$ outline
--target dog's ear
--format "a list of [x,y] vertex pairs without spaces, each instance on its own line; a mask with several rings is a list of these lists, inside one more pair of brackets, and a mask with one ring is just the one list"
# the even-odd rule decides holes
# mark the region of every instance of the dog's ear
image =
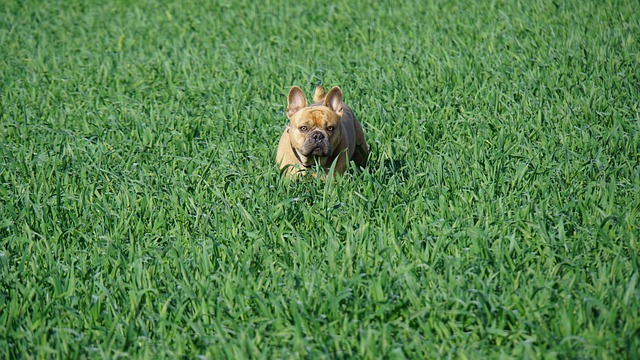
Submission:
[[325,99],[325,90],[323,86],[322,85],[318,85],[315,90],[314,96],[313,97],[313,101],[315,102],[319,102]]
[[297,86],[295,86],[290,89],[288,96],[288,102],[287,113],[288,117],[290,117],[303,108],[307,106],[307,101],[305,96],[302,90]]
[[343,112],[342,93],[339,87],[335,86],[329,92],[326,96],[324,100],[324,105],[332,109],[340,116],[342,116]]

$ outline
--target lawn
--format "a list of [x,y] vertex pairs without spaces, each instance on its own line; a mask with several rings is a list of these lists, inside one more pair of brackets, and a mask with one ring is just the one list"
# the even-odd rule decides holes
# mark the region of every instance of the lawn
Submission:
[[[5,358],[415,358],[640,358],[640,2],[619,0],[515,1],[409,1],[405,2],[248,0],[188,1],[7,1],[0,3],[0,357]],[[367,169],[352,169],[332,182],[307,177],[293,182],[281,176],[275,163],[276,144],[286,123],[286,96],[290,86],[300,85],[309,97],[316,84],[338,85],[362,124],[371,152]]]

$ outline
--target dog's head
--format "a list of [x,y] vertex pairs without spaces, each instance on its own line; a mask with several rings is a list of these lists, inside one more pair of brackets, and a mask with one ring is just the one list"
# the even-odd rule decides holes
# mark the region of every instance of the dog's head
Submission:
[[325,95],[322,86],[317,87],[314,97],[316,104],[308,105],[305,95],[299,87],[293,86],[288,95],[287,115],[290,121],[289,134],[291,145],[301,163],[308,167],[313,166],[316,158],[322,166],[327,166],[327,159],[332,156],[334,151],[338,146],[342,138],[342,128],[340,121],[343,113],[342,92],[338,87],[334,87]]

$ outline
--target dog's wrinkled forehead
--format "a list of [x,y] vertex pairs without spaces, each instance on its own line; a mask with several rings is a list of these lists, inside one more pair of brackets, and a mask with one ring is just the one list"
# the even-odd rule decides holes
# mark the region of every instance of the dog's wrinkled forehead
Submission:
[[336,123],[338,120],[338,116],[328,108],[321,106],[311,106],[300,111],[300,119],[303,119],[309,123],[312,123],[316,126],[322,126],[328,123]]

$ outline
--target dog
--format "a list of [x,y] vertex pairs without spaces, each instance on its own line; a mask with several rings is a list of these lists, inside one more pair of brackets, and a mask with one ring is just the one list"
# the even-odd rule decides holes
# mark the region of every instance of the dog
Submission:
[[298,175],[314,169],[317,164],[326,171],[335,163],[334,173],[342,174],[346,171],[349,161],[353,160],[360,168],[366,166],[368,154],[368,149],[361,126],[351,109],[344,103],[341,89],[337,86],[332,88],[327,94],[322,85],[316,87],[313,99],[314,103],[309,106],[303,91],[297,86],[293,86],[288,93],[287,116],[289,120],[289,124],[285,129],[279,141],[276,158],[280,168],[286,175]]

